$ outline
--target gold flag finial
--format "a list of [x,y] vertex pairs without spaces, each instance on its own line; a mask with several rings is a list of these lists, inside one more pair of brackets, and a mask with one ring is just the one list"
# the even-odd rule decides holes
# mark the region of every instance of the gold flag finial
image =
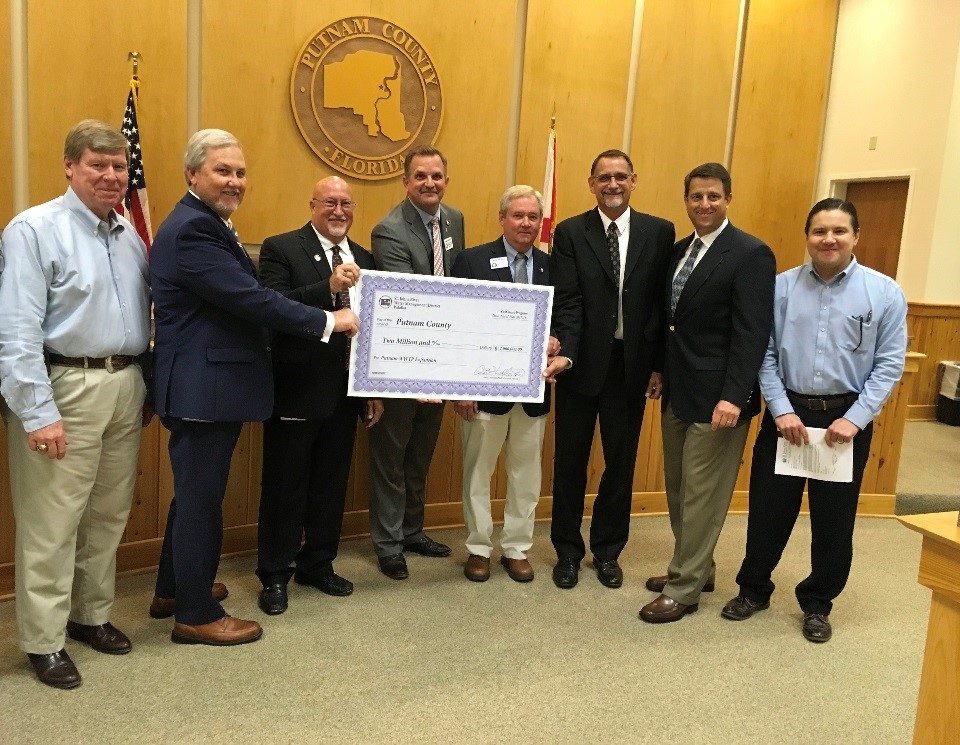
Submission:
[[132,61],[133,67],[133,71],[132,76],[134,80],[138,80],[138,75],[139,63],[142,58],[142,56],[139,52],[135,51],[129,51],[128,54],[128,61]]

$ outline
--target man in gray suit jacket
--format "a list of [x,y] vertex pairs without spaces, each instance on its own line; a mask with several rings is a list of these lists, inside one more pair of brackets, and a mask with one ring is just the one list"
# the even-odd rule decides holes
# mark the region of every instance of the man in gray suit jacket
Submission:
[[[402,551],[411,551],[425,556],[444,557],[451,553],[450,547],[436,541],[423,533],[425,485],[427,473],[434,451],[443,414],[443,404],[422,403],[412,399],[384,399],[384,412],[379,425],[369,432],[372,491],[370,505],[371,534],[382,572],[393,579],[405,579],[409,574]],[[374,227],[370,241],[377,270],[449,277],[454,264],[465,245],[463,215],[458,209],[441,204],[448,181],[446,157],[433,147],[419,147],[409,151],[405,157],[403,182],[408,196]]]

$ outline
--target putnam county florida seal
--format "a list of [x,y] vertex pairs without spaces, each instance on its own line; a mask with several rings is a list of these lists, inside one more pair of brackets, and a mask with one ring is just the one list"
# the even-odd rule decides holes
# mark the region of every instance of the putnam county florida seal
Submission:
[[439,77],[430,56],[410,33],[396,24],[379,18],[364,16],[341,19],[327,25],[312,35],[298,54],[291,77],[291,100],[294,117],[301,133],[314,152],[328,165],[344,174],[365,180],[380,180],[402,175],[404,153],[414,146],[434,144],[442,118],[442,97]]

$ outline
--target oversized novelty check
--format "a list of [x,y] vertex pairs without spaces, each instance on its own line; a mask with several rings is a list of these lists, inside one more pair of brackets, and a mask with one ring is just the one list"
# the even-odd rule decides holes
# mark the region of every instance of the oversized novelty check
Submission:
[[352,342],[348,388],[350,396],[532,402],[543,400],[546,353],[554,288],[536,285],[470,280],[363,270],[358,286],[360,331]]

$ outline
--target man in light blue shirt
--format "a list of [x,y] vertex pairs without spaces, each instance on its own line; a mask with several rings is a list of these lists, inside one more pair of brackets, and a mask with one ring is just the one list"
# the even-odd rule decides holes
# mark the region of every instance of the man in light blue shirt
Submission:
[[136,477],[145,392],[139,357],[147,352],[150,329],[146,247],[131,225],[112,208],[122,200],[128,181],[129,146],[121,133],[98,120],[85,120],[74,126],[65,140],[63,167],[69,186],[64,195],[18,214],[3,232],[0,267],[0,388],[4,397],[12,498],[16,525],[16,602],[20,642],[41,681],[58,689],[79,686],[80,675],[64,649],[65,634],[107,654],[129,653],[130,640],[108,622],[114,595],[116,552],[129,514]]
[[[776,281],[774,327],[759,377],[767,409],[754,449],[750,485],[746,555],[737,578],[741,593],[723,608],[722,617],[740,621],[767,607],[775,584],[770,580],[798,516],[805,481],[808,487],[812,538],[810,575],[796,586],[796,596],[804,613],[803,636],[813,642],[826,642],[833,633],[828,618],[833,601],[845,587],[852,560],[854,522],[862,477],[869,453],[873,422],[902,374],[907,343],[906,324],[907,305],[901,289],[891,278],[859,264],[852,254],[860,233],[855,206],[839,199],[824,199],[813,206],[806,223],[807,247],[812,262],[779,274]],[[853,442],[853,480],[849,484],[774,474],[778,434],[798,447],[809,443],[808,427],[824,428],[828,446]]]

